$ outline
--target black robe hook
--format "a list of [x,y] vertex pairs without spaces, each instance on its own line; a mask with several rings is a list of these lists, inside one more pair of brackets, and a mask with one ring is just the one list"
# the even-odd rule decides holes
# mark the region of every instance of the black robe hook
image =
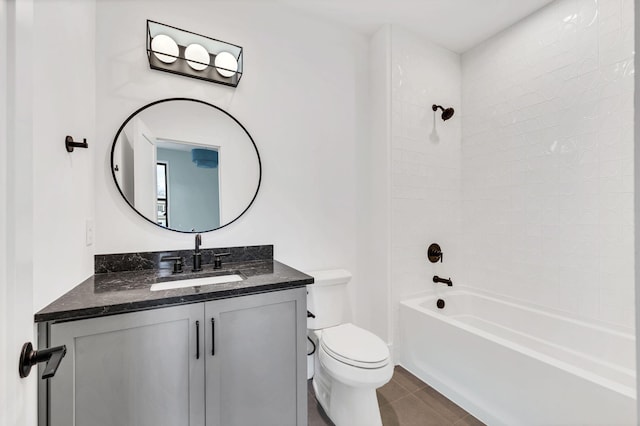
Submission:
[[70,153],[74,151],[74,148],[88,148],[88,146],[86,138],[83,139],[83,142],[76,142],[74,141],[72,136],[66,136],[65,140],[65,144],[66,150]]

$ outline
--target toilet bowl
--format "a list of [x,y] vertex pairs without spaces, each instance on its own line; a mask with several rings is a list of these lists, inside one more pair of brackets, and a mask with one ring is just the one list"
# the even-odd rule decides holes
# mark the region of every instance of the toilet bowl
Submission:
[[390,360],[389,351],[385,343],[375,335],[350,323],[346,323],[331,328],[315,332],[318,342],[315,358],[315,371],[313,386],[316,397],[327,414],[337,426],[350,425],[376,426],[382,424],[375,390],[389,381],[393,373],[393,366]]
[[374,334],[351,323],[337,321],[344,318],[344,303],[347,294],[341,294],[340,288],[344,289],[351,276],[347,271],[341,270],[310,272],[315,279],[315,284],[308,286],[309,298],[308,308],[315,314],[315,320],[309,322],[310,333],[316,342],[316,350],[314,356],[314,369],[313,386],[316,398],[330,419],[338,426],[377,426],[382,424],[376,393],[377,388],[389,382],[393,373],[393,366],[388,348],[384,341]]

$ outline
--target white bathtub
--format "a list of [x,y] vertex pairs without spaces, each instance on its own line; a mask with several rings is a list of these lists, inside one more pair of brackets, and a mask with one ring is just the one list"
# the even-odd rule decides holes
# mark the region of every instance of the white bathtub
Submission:
[[437,295],[403,301],[400,305],[400,364],[489,425],[636,425],[635,376],[635,339],[633,335],[465,290],[452,290],[442,297],[446,304],[444,310],[436,307]]

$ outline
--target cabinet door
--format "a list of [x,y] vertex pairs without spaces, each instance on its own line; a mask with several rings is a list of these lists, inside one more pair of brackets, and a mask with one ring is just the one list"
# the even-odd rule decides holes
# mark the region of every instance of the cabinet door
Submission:
[[[51,346],[67,345],[67,354],[49,385],[50,426],[149,426],[204,425],[204,343],[203,304],[187,305],[50,325]],[[199,328],[199,336],[196,335],[196,321]],[[200,342],[199,359],[196,345]]]
[[207,325],[206,384],[206,426],[240,426],[255,425],[268,426],[307,425],[306,366],[306,288],[288,290],[208,302],[205,306],[205,320]]

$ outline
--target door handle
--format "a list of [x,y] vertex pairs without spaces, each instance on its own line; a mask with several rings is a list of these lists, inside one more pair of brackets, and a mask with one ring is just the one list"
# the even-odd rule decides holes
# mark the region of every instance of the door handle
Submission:
[[42,379],[48,379],[54,376],[59,366],[62,359],[66,354],[66,345],[39,350],[33,350],[32,342],[28,342],[23,345],[21,352],[19,364],[19,374],[22,379],[28,376],[32,367],[33,366],[41,362],[45,362],[47,363],[43,373]]
[[195,322],[196,328],[196,359],[199,359],[200,357],[200,335],[199,331],[200,329],[199,325],[199,321],[197,321]]
[[211,355],[214,356],[215,354],[215,320],[212,316],[211,321],[212,339],[212,346]]

